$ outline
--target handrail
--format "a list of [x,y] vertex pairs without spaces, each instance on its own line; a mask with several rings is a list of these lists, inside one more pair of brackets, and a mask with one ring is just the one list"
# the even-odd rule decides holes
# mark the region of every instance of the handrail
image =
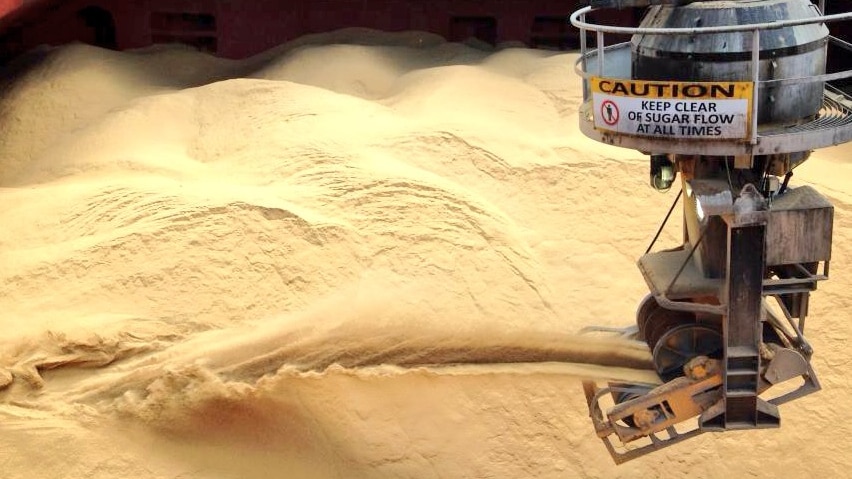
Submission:
[[844,40],[834,36],[829,36],[829,40],[830,42],[835,44],[845,50],[852,52],[852,43],[847,42]]
[[848,78],[852,78],[852,70],[847,70],[847,71],[818,75],[803,77],[785,78],[777,79],[761,80],[760,83],[767,86],[773,86],[773,87],[790,85],[817,82],[828,82]]
[[820,16],[803,19],[795,19],[751,24],[707,27],[675,28],[627,27],[594,24],[585,22],[585,15],[593,11],[602,10],[587,6],[575,12],[569,17],[572,24],[579,29],[599,32],[630,35],[637,34],[680,35],[687,35],[717,33],[743,32],[756,30],[769,30],[793,26],[821,23],[827,23],[852,19],[852,12]]
[[[661,35],[695,35],[740,32],[750,34],[751,45],[750,80],[753,84],[753,96],[755,100],[751,102],[751,123],[746,141],[752,145],[757,145],[761,139],[758,129],[758,110],[760,102],[756,100],[760,92],[764,88],[820,82],[828,82],[852,77],[852,70],[802,77],[760,80],[760,42],[761,32],[794,26],[827,23],[852,20],[852,12],[803,18],[751,24],[702,27],[657,28],[653,27],[626,27],[588,23],[585,18],[588,13],[605,9],[588,6],[575,11],[570,17],[570,23],[580,30],[581,44],[580,56],[575,63],[575,72],[583,79],[584,101],[588,101],[588,84],[590,77],[603,76],[606,52],[616,49],[622,49],[631,44],[627,42],[606,46],[604,33],[628,35],[642,34]],[[827,41],[831,44],[836,44],[843,49],[852,49],[852,44],[829,35]],[[596,32],[597,41],[593,50],[589,48],[585,39],[588,30]],[[594,58],[596,65],[595,72],[589,72],[589,61]]]
[[[774,87],[815,82],[829,82],[848,78],[852,78],[852,70],[842,71],[843,72],[828,73],[820,75],[801,77],[760,80],[761,84]],[[596,55],[597,50],[587,51],[587,49],[581,48],[581,52],[583,51],[574,63],[574,72],[579,76],[583,78],[587,78],[594,75],[593,73],[586,71],[585,66],[581,64],[588,61],[588,59]],[[852,44],[832,36],[829,36],[829,42],[852,52]],[[609,51],[630,46],[630,41],[609,45],[603,48],[605,51]]]
[[[597,53],[597,51],[590,51],[580,55],[575,62],[575,73],[584,78],[587,78],[592,75],[586,71],[586,67],[584,62]],[[607,46],[603,49],[607,51],[625,47],[630,45],[630,42],[623,42],[616,44]],[[581,44],[581,52],[585,50]],[[581,36],[581,43],[584,43]],[[582,68],[577,68],[582,64]]]

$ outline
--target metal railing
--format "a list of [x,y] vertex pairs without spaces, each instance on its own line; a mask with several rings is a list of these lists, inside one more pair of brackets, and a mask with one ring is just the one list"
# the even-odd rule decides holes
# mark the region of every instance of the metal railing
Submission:
[[[575,70],[583,79],[583,87],[584,101],[588,100],[589,80],[591,76],[603,76],[606,52],[630,46],[629,41],[605,47],[605,34],[633,35],[638,34],[661,35],[701,35],[740,32],[750,32],[752,44],[751,53],[751,80],[754,85],[751,119],[751,133],[749,141],[753,145],[758,144],[758,94],[762,88],[818,82],[826,82],[852,78],[852,70],[802,77],[760,80],[760,32],[794,26],[831,23],[852,20],[852,12],[762,23],[724,26],[677,28],[631,27],[596,24],[586,22],[586,15],[592,12],[602,10],[587,6],[573,13],[570,17],[570,23],[580,30],[580,56],[575,63]],[[833,36],[828,36],[829,42],[848,52],[852,52],[852,44]],[[596,33],[596,49],[590,52],[587,43],[587,35],[589,31]],[[597,65],[597,72],[593,73],[588,72],[588,63],[593,57]],[[824,12],[824,1],[820,1],[819,11]]]

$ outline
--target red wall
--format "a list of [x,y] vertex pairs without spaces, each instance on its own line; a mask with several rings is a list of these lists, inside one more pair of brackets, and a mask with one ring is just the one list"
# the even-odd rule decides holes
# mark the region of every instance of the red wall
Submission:
[[[116,46],[120,49],[135,48],[150,45],[152,40],[151,12],[199,13],[215,15],[215,52],[222,56],[236,58],[248,56],[305,34],[329,31],[346,27],[367,27],[386,31],[421,30],[435,33],[454,41],[451,25],[453,17],[495,17],[496,29],[493,36],[496,42],[515,41],[530,43],[533,18],[537,16],[566,17],[580,6],[578,0],[261,0],[0,0],[0,60],[42,44],[56,45],[73,41],[94,42],[94,32],[76,13],[88,6],[100,6],[111,13],[115,22]],[[612,24],[635,24],[634,11],[604,11],[604,22]],[[829,13],[849,10],[852,0],[833,0],[826,3]],[[833,28],[835,34],[849,39],[850,33]]]
[[[305,34],[329,31],[347,27],[366,27],[388,31],[419,30],[428,31],[450,38],[452,18],[460,16],[483,16],[496,18],[495,40],[499,42],[512,41],[529,42],[533,19],[537,15],[566,17],[580,6],[573,1],[539,0],[372,0],[77,0],[53,2],[53,7],[31,15],[29,21],[23,22],[16,33],[19,37],[17,50],[25,50],[41,44],[62,44],[77,40],[92,43],[94,33],[76,13],[89,5],[107,9],[114,18],[117,48],[122,49],[142,47],[151,44],[151,12],[166,12],[211,14],[215,16],[216,53],[229,58],[246,57]],[[633,12],[614,12],[608,22],[631,22]],[[11,0],[0,0],[0,5],[8,5]]]
[[23,0],[0,0],[0,19],[11,11],[15,10],[21,6]]

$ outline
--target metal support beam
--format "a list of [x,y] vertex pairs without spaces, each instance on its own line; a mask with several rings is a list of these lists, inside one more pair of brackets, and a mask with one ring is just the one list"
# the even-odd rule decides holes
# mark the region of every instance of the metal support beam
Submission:
[[723,316],[722,330],[725,347],[723,362],[723,398],[700,418],[701,427],[707,429],[747,429],[779,426],[780,421],[776,407],[758,397],[761,365],[760,348],[762,333],[761,315],[763,298],[763,280],[765,269],[765,254],[767,213],[765,203],[751,185],[747,185],[736,202],[734,209],[737,213],[728,219],[726,287],[723,294],[727,307],[727,313]]
[[759,223],[742,227],[732,226],[728,232],[728,278],[727,285],[728,313],[723,322],[723,336],[726,344],[724,361],[725,367],[724,381],[725,415],[725,426],[740,425],[744,427],[755,427],[757,423],[757,399],[760,362],[759,350],[760,334],[760,313],[762,305],[763,256],[765,237],[765,224]]

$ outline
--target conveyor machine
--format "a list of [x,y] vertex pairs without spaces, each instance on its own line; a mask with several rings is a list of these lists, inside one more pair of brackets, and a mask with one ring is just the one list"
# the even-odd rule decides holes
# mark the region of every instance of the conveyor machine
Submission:
[[[621,332],[648,345],[660,381],[657,385],[585,381],[584,387],[594,428],[617,464],[709,431],[779,427],[779,405],[819,390],[820,386],[811,364],[812,349],[804,334],[810,295],[829,275],[834,207],[815,188],[790,184],[794,169],[808,159],[812,150],[852,140],[852,98],[831,83],[852,78],[852,72],[825,73],[829,42],[846,55],[852,54],[852,45],[831,36],[828,25],[852,19],[852,13],[824,15],[822,6],[803,0],[684,1],[672,0],[592,0],[591,5],[572,14],[571,23],[580,30],[581,54],[575,67],[583,79],[584,99],[578,121],[584,134],[602,143],[638,150],[649,157],[651,187],[664,191],[679,183],[681,190],[667,217],[682,202],[683,242],[668,249],[654,250],[654,241],[637,263],[650,291],[638,306],[636,324]],[[645,8],[644,18],[636,29],[589,22],[586,17],[604,18],[610,8]],[[632,35],[630,42],[607,45],[605,34]],[[587,37],[595,40],[595,48],[588,47]]]

